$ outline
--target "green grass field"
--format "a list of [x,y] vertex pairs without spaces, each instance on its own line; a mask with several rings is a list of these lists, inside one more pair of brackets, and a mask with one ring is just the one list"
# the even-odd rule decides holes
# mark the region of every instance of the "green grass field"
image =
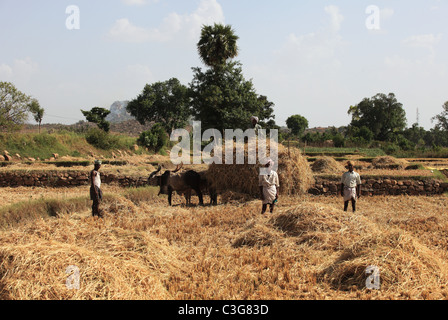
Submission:
[[[4,153],[5,149],[10,155],[14,156],[18,153],[22,158],[49,159],[55,153],[61,156],[79,157],[83,158],[91,154],[109,156],[112,149],[108,150],[98,149],[87,142],[85,134],[78,133],[67,131],[59,131],[61,132],[49,134],[45,132],[40,134],[34,133],[8,133],[0,134],[0,151]],[[131,151],[131,147],[136,143],[136,139],[125,135],[109,134],[114,143],[113,149],[117,149]]]

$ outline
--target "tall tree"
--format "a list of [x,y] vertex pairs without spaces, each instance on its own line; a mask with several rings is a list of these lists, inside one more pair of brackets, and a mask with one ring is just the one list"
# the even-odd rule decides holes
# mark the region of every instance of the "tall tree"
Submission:
[[193,68],[194,73],[194,77],[190,87],[191,103],[194,117],[201,122],[202,130],[213,129],[217,129],[223,133],[225,129],[245,129],[250,127],[250,120],[251,116],[258,116],[260,123],[269,122],[269,120],[274,118],[273,111],[273,103],[268,101],[265,96],[259,96],[255,90],[252,82],[244,79],[240,62],[229,62],[221,67],[219,73],[214,69],[210,69],[203,71],[199,68]]
[[87,121],[93,123],[97,124],[98,127],[106,133],[110,131],[110,123],[104,119],[109,115],[111,111],[108,110],[103,108],[95,107],[89,111],[85,111],[81,110],[81,111],[86,118]]
[[127,106],[127,111],[143,125],[148,122],[153,122],[160,123],[167,133],[171,133],[174,129],[183,128],[187,123],[188,119],[191,114],[189,103],[188,88],[180,83],[179,79],[173,78],[164,82],[157,82],[153,84],[145,86],[141,94],[135,99],[129,102]]
[[35,99],[33,99],[30,104],[29,107],[30,112],[32,113],[35,120],[38,123],[39,133],[41,132],[41,125],[45,111],[42,107],[41,109],[39,102]]
[[31,97],[19,91],[12,83],[8,82],[0,82],[0,130],[5,131],[10,131],[17,130],[27,121],[29,114],[29,105],[31,101]]
[[197,45],[200,58],[208,68],[205,72],[199,68],[193,68],[194,78],[190,85],[190,95],[193,114],[197,120],[201,121],[203,130],[216,129],[222,132],[226,129],[245,129],[251,127],[250,117],[255,116],[259,118],[259,124],[269,129],[275,126],[273,111],[274,104],[268,100],[266,96],[258,95],[255,90],[252,81],[248,81],[243,77],[241,62],[230,61],[237,56],[239,50],[237,44],[239,38],[231,27],[218,24],[211,26],[203,26],[200,39]]
[[361,128],[364,126],[368,128],[374,135],[375,140],[384,141],[392,139],[397,133],[401,132],[405,129],[407,121],[406,118],[406,114],[402,104],[398,102],[394,94],[390,93],[389,95],[382,94],[378,94],[371,98],[366,98],[359,103],[358,105],[350,107],[348,114],[352,115],[352,119],[351,126]]
[[300,115],[293,115],[286,120],[286,122],[288,129],[290,129],[292,134],[299,138],[300,138],[305,131],[308,127],[309,125],[308,120],[304,117]]
[[203,26],[200,39],[197,45],[198,49],[199,55],[204,64],[210,67],[215,68],[225,65],[228,60],[236,57],[239,50],[237,44],[239,38],[235,33],[231,26],[227,25],[217,24],[216,23],[212,26]]

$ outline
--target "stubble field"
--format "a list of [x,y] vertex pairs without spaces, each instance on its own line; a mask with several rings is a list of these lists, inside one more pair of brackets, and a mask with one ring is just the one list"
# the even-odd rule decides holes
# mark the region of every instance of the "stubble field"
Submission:
[[[448,299],[448,217],[446,196],[424,197],[364,197],[360,199],[358,213],[343,212],[341,198],[307,196],[297,197],[282,197],[274,214],[261,215],[261,201],[255,200],[241,201],[236,197],[216,207],[198,207],[194,196],[192,207],[184,207],[184,199],[176,195],[174,207],[168,207],[165,196],[158,197],[155,188],[125,190],[111,186],[103,186],[106,195],[103,207],[106,213],[104,219],[91,218],[89,209],[88,188],[52,189],[38,188],[1,190],[2,207],[19,202],[33,203],[41,198],[53,198],[69,202],[73,198],[84,198],[86,204],[74,211],[61,214],[51,218],[26,220],[0,231],[0,299],[167,299],[171,300],[258,299],[262,300],[333,299]],[[372,265],[379,273],[379,290],[366,288],[366,269]],[[67,279],[72,276],[65,272],[71,267],[79,271],[79,289],[67,286]]]

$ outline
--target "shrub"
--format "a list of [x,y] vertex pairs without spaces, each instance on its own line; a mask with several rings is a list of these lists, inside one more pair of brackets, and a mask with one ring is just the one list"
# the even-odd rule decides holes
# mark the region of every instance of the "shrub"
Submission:
[[86,139],[88,143],[95,147],[99,149],[105,150],[118,149],[120,146],[119,139],[117,136],[111,135],[102,130],[97,128],[93,128],[88,131],[86,135]]
[[370,143],[363,138],[361,137],[353,137],[348,140],[348,141],[352,146],[361,147],[365,147],[363,148],[370,147]]
[[415,144],[407,139],[403,137],[400,137],[398,143],[399,147],[404,151],[408,151],[415,150]]
[[167,134],[163,128],[161,124],[155,124],[151,129],[142,133],[141,134],[137,141],[137,144],[143,147],[145,147],[157,153],[161,150],[167,145],[168,139]]
[[382,146],[383,151],[388,155],[394,154],[395,153],[401,149],[396,145],[392,143],[386,143],[386,144]]
[[342,148],[345,147],[345,138],[340,134],[338,134],[334,136],[333,139],[334,146],[338,148]]

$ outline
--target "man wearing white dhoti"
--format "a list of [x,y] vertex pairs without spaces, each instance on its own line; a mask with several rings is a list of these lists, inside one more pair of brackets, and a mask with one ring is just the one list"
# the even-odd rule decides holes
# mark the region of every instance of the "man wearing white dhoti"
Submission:
[[272,160],[268,160],[267,164],[264,167],[268,169],[266,174],[259,174],[259,184],[262,203],[263,204],[262,209],[262,215],[267,211],[267,205],[270,205],[270,212],[273,213],[275,205],[278,200],[278,193],[280,186],[278,174],[273,170],[274,163]]
[[354,171],[354,164],[350,160],[347,164],[348,172],[344,173],[341,180],[341,196],[344,197],[344,211],[348,211],[348,207],[350,200],[352,203],[352,207],[354,213],[356,210],[356,205],[357,201],[360,197],[361,193],[361,179],[359,174]]

